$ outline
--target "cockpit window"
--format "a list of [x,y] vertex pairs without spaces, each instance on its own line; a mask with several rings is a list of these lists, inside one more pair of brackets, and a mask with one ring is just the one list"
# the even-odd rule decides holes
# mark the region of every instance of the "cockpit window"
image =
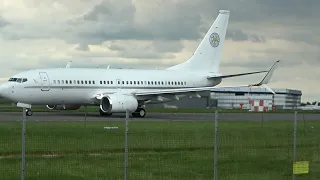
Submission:
[[16,82],[18,78],[10,78],[9,81],[12,82]]
[[11,78],[7,81],[12,82],[14,82],[23,83],[28,81],[27,78]]

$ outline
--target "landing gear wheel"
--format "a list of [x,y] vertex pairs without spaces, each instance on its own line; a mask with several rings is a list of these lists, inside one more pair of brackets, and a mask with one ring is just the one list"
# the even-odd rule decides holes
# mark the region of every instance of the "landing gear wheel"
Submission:
[[145,109],[143,108],[139,108],[133,113],[131,114],[135,117],[145,117],[146,113]]
[[25,111],[26,115],[27,116],[32,116],[33,114],[32,110],[30,109],[26,109],[26,113]]
[[111,113],[107,113],[103,112],[100,108],[99,111],[99,112],[101,116],[111,116],[113,114]]

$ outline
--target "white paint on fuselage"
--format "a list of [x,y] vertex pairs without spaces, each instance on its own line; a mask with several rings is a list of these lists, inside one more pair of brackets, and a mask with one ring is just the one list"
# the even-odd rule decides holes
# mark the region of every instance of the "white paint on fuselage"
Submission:
[[[156,89],[184,88],[189,87],[199,87],[214,86],[220,83],[222,80],[207,80],[208,73],[204,73],[197,71],[190,72],[190,71],[153,70],[116,69],[103,69],[81,68],[60,68],[58,69],[42,69],[32,70],[17,74],[12,78],[26,78],[29,80],[23,83],[11,82],[7,82],[5,86],[12,86],[12,91],[5,92],[8,98],[24,103],[36,105],[59,104],[93,104],[92,97],[98,93],[114,93],[129,94],[136,91],[140,92],[145,90]],[[43,87],[39,72],[45,72],[48,76],[49,86],[44,86]],[[109,81],[109,84],[100,84],[100,82]],[[87,84],[81,84],[81,81],[88,81]],[[71,83],[66,84],[66,81],[71,81]],[[153,82],[153,84],[147,84],[148,82]],[[136,84],[130,83],[136,81]],[[60,81],[60,85],[56,82]],[[65,82],[61,85],[61,81]],[[117,84],[119,80],[121,84]],[[154,84],[155,80],[158,84]],[[93,85],[92,81],[96,82]],[[91,80],[91,84],[88,83]]]

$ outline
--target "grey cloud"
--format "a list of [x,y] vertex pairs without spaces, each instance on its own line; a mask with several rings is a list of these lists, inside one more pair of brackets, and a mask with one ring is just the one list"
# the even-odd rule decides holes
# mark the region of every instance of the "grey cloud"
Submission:
[[88,45],[84,44],[78,44],[75,49],[82,51],[88,51],[89,49]]
[[125,50],[125,47],[111,42],[111,44],[106,46],[109,47],[107,48],[113,51],[121,51]]
[[164,44],[157,42],[152,43],[152,44],[136,46],[132,44],[127,45],[114,42],[109,43],[111,44],[106,45],[107,48],[113,51],[116,51],[118,56],[126,58],[150,59],[170,59],[176,57],[173,55],[169,53],[172,52],[181,51],[182,47],[183,46],[179,43],[173,43],[177,46],[172,45],[170,49],[170,46],[168,50],[166,43]]
[[[169,9],[173,11],[169,19],[161,14],[157,17],[153,19],[147,24],[136,24],[134,19],[136,10],[133,4],[128,2],[127,4],[122,3],[122,6],[113,7],[116,5],[105,2],[97,5],[82,16],[68,21],[68,24],[74,29],[79,29],[76,33],[77,38],[67,40],[68,42],[85,41],[90,44],[99,44],[107,40],[133,39],[144,40],[169,40],[192,39],[196,39],[200,37],[197,27],[201,24],[201,18],[199,14],[189,12],[193,9],[185,5],[181,5],[186,7],[176,8]],[[167,26],[169,28],[162,29]]]
[[[231,9],[230,24],[241,22],[261,23],[261,22],[272,19],[274,20],[283,19],[285,25],[289,15],[293,19],[307,17],[308,21],[313,18],[313,14],[318,13],[318,11],[314,11],[320,4],[317,0],[310,0],[307,2],[295,0],[286,3],[275,0],[268,1],[260,0],[243,0],[213,1],[209,0],[187,1],[182,1],[178,3],[174,3],[170,1],[153,1],[154,7],[165,10],[163,12],[159,11],[149,13],[151,21],[147,24],[138,24],[135,22],[136,10],[135,4],[130,0],[125,0],[121,1],[103,1],[87,11],[82,15],[67,21],[67,23],[56,24],[48,27],[40,26],[33,26],[28,28],[27,24],[21,25],[20,31],[10,29],[4,34],[7,39],[57,38],[66,40],[68,43],[93,44],[99,44],[107,40],[131,39],[148,40],[177,40],[184,39],[193,40],[201,38],[210,26],[217,15],[219,9]],[[255,35],[251,35],[250,38],[252,42],[263,42],[266,40],[263,36]],[[236,37],[231,38],[235,40],[246,38],[245,34],[241,34],[241,32],[237,32]],[[299,16],[295,12],[299,12]],[[52,26],[55,27],[52,31]]]
[[232,30],[228,30],[226,35],[226,39],[230,39],[234,41],[247,41],[263,43],[267,41],[266,40],[265,37],[254,34],[248,34],[243,32],[245,31],[239,30],[234,30],[230,29]]
[[171,59],[175,57],[174,55],[170,54],[161,54],[154,52],[149,51],[149,52],[140,53],[139,51],[123,51],[119,52],[119,54],[121,57],[128,58],[146,59]]
[[[96,56],[93,55],[89,57],[90,56],[82,56],[78,54],[74,54],[74,56],[77,60],[72,62],[72,67],[83,68],[106,68],[109,64],[111,69],[120,68],[146,69],[165,68],[165,66],[160,63],[159,65],[159,61],[154,61],[154,59],[149,59],[145,57],[148,55],[144,55],[143,60],[140,59],[135,61],[129,61],[123,62],[123,58],[118,56],[116,57],[100,56],[96,55]],[[40,68],[64,68],[70,59],[68,58],[62,58],[58,61],[49,57],[41,57],[38,61],[37,65],[32,67],[30,66],[15,66],[11,69],[17,72],[19,72],[31,69]]]
[[320,4],[318,0],[309,0],[305,1],[297,0],[291,0],[283,1],[285,0],[280,1],[276,0],[267,0],[269,1],[260,0],[259,4],[265,7],[265,11],[267,11],[272,12],[271,16],[276,17],[287,16],[291,16],[297,19],[306,18],[318,18],[319,16],[319,12]]
[[0,16],[0,28],[4,27],[10,24],[9,22]]
[[240,30],[228,30],[226,34],[226,39],[230,39],[234,41],[247,41],[249,38],[249,36],[242,31]]
[[247,57],[247,60],[240,60],[236,58],[232,59],[230,59],[222,60],[221,65],[224,68],[245,68],[256,71],[263,70],[268,70],[275,61],[280,60],[281,60],[279,67],[289,68],[294,69],[299,68],[302,64],[307,64],[311,66],[319,66],[320,62],[318,58],[318,53],[304,52],[286,52],[280,51],[276,49],[271,49],[263,52],[259,52],[266,55],[262,56],[256,55],[255,56],[256,52],[252,52],[252,54]]
[[155,51],[162,53],[165,52],[178,52],[182,51],[182,50],[184,47],[180,41],[154,41],[152,44],[153,47]]
[[98,6],[94,6],[94,8],[86,14],[83,15],[83,19],[85,20],[98,21],[101,14],[112,15],[110,10],[106,6],[100,5],[96,5]]

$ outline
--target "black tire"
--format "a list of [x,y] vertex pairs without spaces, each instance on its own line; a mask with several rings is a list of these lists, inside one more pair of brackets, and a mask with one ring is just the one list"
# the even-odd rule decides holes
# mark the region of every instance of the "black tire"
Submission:
[[139,108],[133,113],[131,114],[135,117],[141,117],[141,118],[145,117],[146,113],[145,109],[143,108]]
[[26,116],[32,116],[33,114],[32,110],[31,109],[27,109],[26,112]]

